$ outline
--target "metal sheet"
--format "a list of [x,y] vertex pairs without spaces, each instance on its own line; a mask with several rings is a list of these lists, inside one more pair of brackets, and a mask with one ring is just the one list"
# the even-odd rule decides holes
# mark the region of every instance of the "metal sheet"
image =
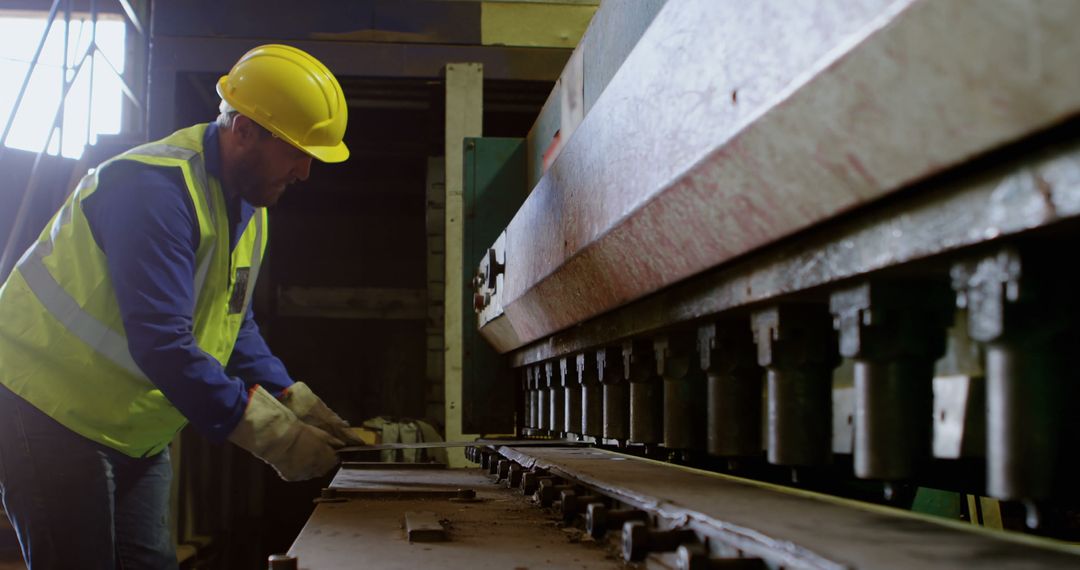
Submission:
[[728,476],[672,466],[597,449],[501,449],[504,455],[526,467],[537,467],[594,487],[633,507],[645,509],[678,525],[687,525],[736,547],[748,556],[761,556],[774,565],[797,568],[985,568],[988,563],[997,568],[1075,568],[1080,562],[1080,549],[1045,540],[977,530],[971,525]]
[[[345,501],[319,504],[288,552],[298,557],[300,567],[327,570],[371,568],[412,570],[418,568],[474,569],[479,568],[527,568],[531,570],[573,568],[584,570],[621,568],[622,564],[610,558],[607,550],[594,543],[589,545],[578,543],[581,531],[565,531],[555,524],[552,517],[529,503],[519,491],[493,485],[490,479],[475,469],[393,471],[383,475],[383,480],[391,476],[396,480],[385,485],[401,490],[403,498],[395,499],[386,494],[365,498],[362,491],[371,482],[355,478],[355,472],[340,471],[331,485],[344,491]],[[435,519],[447,521],[446,542],[409,544],[403,526],[406,512],[434,512]],[[453,492],[462,488],[476,489],[477,502],[455,502],[437,494],[427,497],[407,494],[410,489],[427,489]]]
[[1080,107],[1080,73],[1073,72],[1080,45],[1074,26],[1080,19],[1080,4],[1068,0],[959,2],[826,1],[807,5],[782,1],[750,3],[684,0],[669,2],[656,17],[553,165],[507,228],[507,271],[503,307],[520,343],[528,343],[660,289],[1074,115]]
[[576,441],[534,439],[536,440],[518,440],[504,441],[494,440],[444,441],[409,443],[390,443],[360,446],[353,446],[336,449],[336,453],[365,452],[387,450],[447,448],[489,445],[542,446],[576,444],[581,443]]

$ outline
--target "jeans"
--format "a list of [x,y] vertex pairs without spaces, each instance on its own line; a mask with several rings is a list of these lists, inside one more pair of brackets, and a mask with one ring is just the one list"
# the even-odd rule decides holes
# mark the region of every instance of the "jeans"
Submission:
[[169,498],[172,473],[168,450],[148,458],[133,458],[83,437],[68,429],[0,385],[0,497],[17,534],[29,570],[64,569],[99,570],[177,569],[175,550],[169,527]]

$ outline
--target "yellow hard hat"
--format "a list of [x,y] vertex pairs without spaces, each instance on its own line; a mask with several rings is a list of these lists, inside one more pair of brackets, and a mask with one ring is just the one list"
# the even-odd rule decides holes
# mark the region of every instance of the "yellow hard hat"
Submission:
[[299,49],[281,44],[269,44],[256,47],[244,54],[227,75],[220,78],[216,90],[223,100],[236,110],[294,146],[321,161],[331,163],[341,162],[349,158],[349,151],[343,141],[347,120],[347,106],[342,89],[335,77],[319,60]]

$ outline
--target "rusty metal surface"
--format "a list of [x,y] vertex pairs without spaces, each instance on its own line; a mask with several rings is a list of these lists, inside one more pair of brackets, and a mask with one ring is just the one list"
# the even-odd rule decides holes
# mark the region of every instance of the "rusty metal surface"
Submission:
[[1069,0],[960,2],[899,0],[831,1],[812,3],[672,0],[661,11],[507,229],[505,290],[501,301],[515,340],[499,350],[514,349],[648,294],[1072,116],[1080,109],[1080,73],[1075,72],[1080,40],[1074,29],[1080,18],[1080,4]]
[[526,467],[536,467],[590,486],[633,507],[647,510],[679,527],[689,527],[738,549],[747,556],[761,556],[774,565],[795,568],[986,568],[1074,568],[1080,565],[1080,550],[1076,546],[982,530],[966,524],[789,489],[743,479],[681,468],[597,449],[499,449],[504,455]]
[[[491,479],[476,469],[451,469],[447,470],[396,470],[373,477],[373,470],[357,472],[341,470],[331,485],[344,490],[345,502],[320,503],[288,552],[299,558],[300,568],[324,570],[371,568],[411,570],[417,568],[473,569],[478,568],[527,568],[531,570],[573,568],[584,570],[621,568],[604,548],[596,544],[577,544],[580,533],[562,530],[551,515],[528,503],[519,491],[493,485]],[[405,528],[406,512],[427,512],[445,528],[445,541],[409,544]],[[474,502],[455,502],[446,498],[445,494],[463,488],[475,489],[479,500]],[[400,499],[378,494],[370,498],[362,493],[372,485],[378,489],[397,488]],[[423,491],[438,491],[426,496]]]
[[517,366],[575,352],[666,326],[846,279],[851,277],[1058,223],[1080,215],[1080,138],[1076,124],[1055,135],[1063,141],[1011,156],[1008,160],[995,160],[986,169],[933,182],[915,192],[877,207],[872,205],[857,217],[843,220],[729,265],[671,287],[640,302],[612,312],[513,352],[512,365]]

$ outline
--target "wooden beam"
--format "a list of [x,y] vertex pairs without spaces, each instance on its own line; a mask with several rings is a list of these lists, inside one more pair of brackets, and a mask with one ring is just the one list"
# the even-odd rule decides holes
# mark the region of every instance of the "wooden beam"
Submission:
[[277,298],[277,315],[287,317],[331,318],[340,319],[415,320],[425,320],[427,316],[427,291],[422,289],[362,288],[329,287],[279,287]]

